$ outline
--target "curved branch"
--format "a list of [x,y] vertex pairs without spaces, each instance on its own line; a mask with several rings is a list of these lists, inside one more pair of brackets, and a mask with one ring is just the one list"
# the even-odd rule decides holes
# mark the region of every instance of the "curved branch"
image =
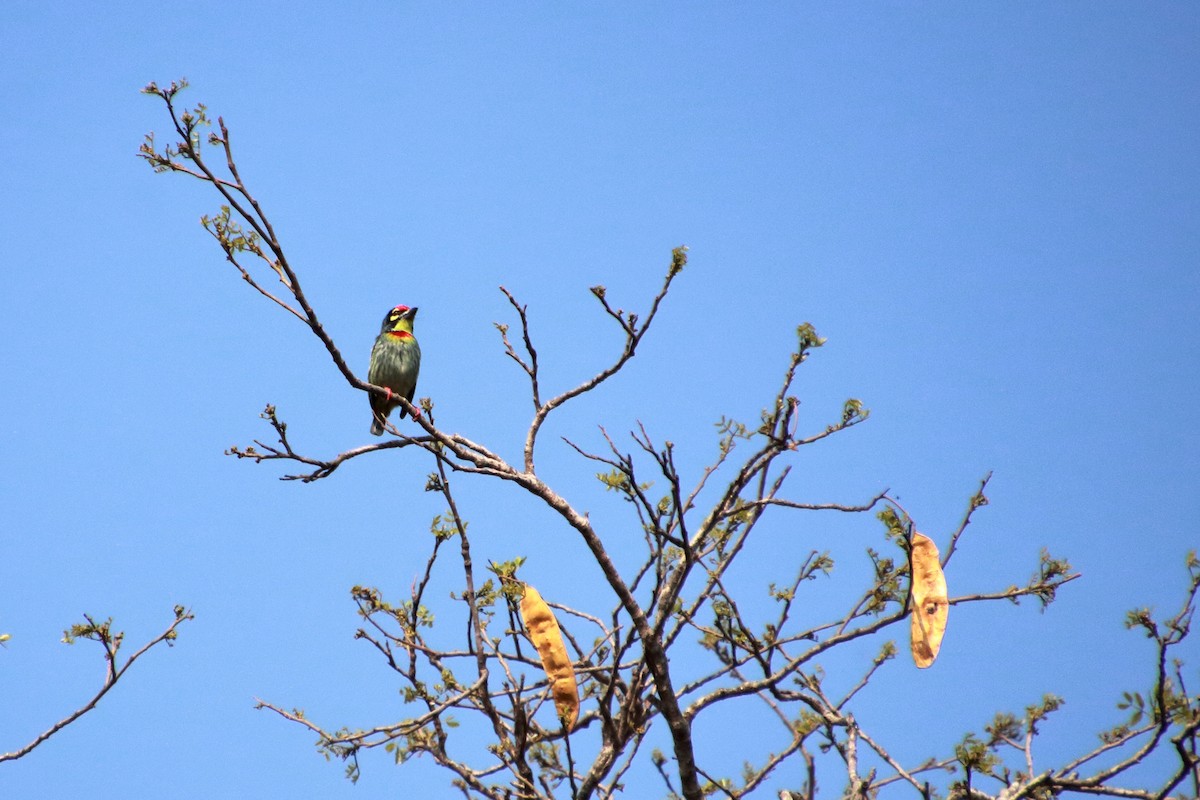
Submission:
[[[538,407],[527,434],[524,450],[525,472],[534,473],[534,450],[538,432],[551,412],[568,401],[593,389],[618,372],[634,356],[638,345],[648,330],[675,277],[683,270],[687,262],[687,249],[685,245],[672,250],[672,261],[662,286],[652,302],[650,310],[640,325],[638,315],[614,309],[607,303],[605,287],[601,286],[592,287],[591,291],[601,304],[607,314],[619,324],[627,338],[622,351],[615,362],[581,384],[554,397]],[[533,369],[530,373],[534,388],[535,406],[537,401],[536,356],[530,348]],[[525,315],[523,310],[510,295],[510,300],[520,313],[526,341],[529,342]]]
[[176,628],[185,621],[194,619],[193,615],[181,606],[176,606],[174,620],[164,631],[145,644],[122,664],[118,665],[116,658],[124,635],[119,632],[114,635],[111,631],[111,620],[97,624],[90,616],[85,615],[88,624],[73,626],[64,639],[69,643],[77,638],[87,638],[99,642],[105,650],[106,676],[100,689],[90,700],[67,716],[57,722],[22,748],[11,752],[0,754],[0,762],[16,760],[27,755],[54,735],[93,709],[138,659],[152,648],[162,642],[171,647],[177,636]]

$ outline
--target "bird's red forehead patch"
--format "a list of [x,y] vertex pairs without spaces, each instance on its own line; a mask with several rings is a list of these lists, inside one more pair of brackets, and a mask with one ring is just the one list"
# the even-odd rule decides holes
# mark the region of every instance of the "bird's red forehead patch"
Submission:
[[397,305],[392,311],[402,313],[409,311],[409,307],[405,305]]

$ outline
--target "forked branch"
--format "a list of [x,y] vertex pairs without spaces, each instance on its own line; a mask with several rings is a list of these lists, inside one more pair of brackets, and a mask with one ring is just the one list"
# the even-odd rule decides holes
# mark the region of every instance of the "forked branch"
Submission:
[[79,639],[86,639],[98,642],[104,651],[105,677],[100,688],[92,698],[19,749],[5,753],[0,753],[0,762],[16,760],[25,756],[63,729],[93,709],[124,675],[133,664],[152,648],[163,642],[172,647],[177,636],[176,629],[184,622],[194,618],[192,614],[181,606],[175,606],[174,619],[167,628],[122,662],[118,661],[118,653],[124,639],[124,632],[112,632],[110,619],[99,623],[89,615],[83,615],[87,623],[75,625],[65,632],[63,641],[70,644]]

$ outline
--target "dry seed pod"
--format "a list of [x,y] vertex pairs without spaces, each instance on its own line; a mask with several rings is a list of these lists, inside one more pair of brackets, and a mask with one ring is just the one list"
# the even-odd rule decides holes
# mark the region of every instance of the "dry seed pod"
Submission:
[[571,661],[557,622],[549,606],[532,586],[526,584],[520,605],[522,618],[528,635],[538,652],[548,679],[558,715],[568,733],[573,729],[578,718],[579,700],[577,684]]
[[938,653],[947,623],[948,611],[948,598],[946,581],[940,564],[938,549],[931,539],[919,533],[914,533],[911,542],[912,587],[911,598],[911,651],[916,666],[923,669],[932,665]]

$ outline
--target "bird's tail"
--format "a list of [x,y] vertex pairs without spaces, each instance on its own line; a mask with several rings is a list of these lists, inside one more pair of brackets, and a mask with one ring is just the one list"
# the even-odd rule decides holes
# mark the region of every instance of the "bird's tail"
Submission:
[[379,436],[383,434],[384,430],[384,426],[382,421],[378,415],[374,415],[372,421],[370,431],[372,435]]

